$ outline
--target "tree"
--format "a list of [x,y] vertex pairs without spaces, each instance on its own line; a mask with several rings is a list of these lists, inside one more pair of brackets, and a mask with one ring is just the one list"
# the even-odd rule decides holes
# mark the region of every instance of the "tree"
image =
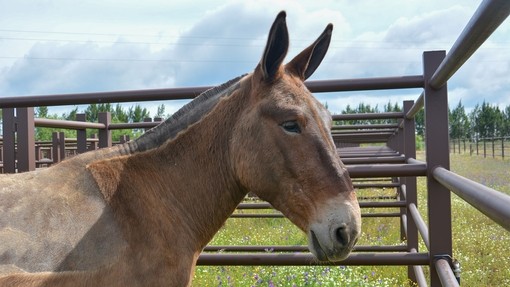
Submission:
[[481,106],[477,104],[470,115],[471,123],[474,132],[476,137],[481,138],[489,138],[499,136],[504,133],[503,128],[504,120],[504,116],[501,112],[499,108],[488,103],[484,101]]
[[40,107],[36,107],[35,110],[35,117],[42,118],[47,118],[48,116],[48,108],[46,106],[42,106]]
[[143,122],[144,119],[151,116],[150,115],[150,114],[146,108],[142,108],[139,104],[137,104],[133,107],[130,107],[128,111],[128,116],[129,122]]
[[457,107],[451,111],[449,109],[449,132],[450,138],[454,139],[469,138],[470,136],[470,123],[469,118],[465,112],[464,105],[463,107],[462,103],[460,99]]
[[155,118],[164,118],[165,116],[165,106],[166,105],[162,104],[161,105],[157,107],[157,112],[155,116]]
[[501,136],[510,136],[510,105],[507,105],[503,112],[502,118],[503,117],[502,129]]

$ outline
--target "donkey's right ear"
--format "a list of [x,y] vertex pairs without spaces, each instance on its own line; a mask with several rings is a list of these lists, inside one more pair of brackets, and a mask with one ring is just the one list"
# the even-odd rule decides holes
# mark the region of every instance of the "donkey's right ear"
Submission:
[[289,38],[288,31],[285,19],[286,15],[285,11],[281,11],[277,16],[271,27],[265,49],[261,60],[257,68],[262,74],[262,78],[266,81],[272,81],[278,78],[281,65],[287,53],[289,45]]

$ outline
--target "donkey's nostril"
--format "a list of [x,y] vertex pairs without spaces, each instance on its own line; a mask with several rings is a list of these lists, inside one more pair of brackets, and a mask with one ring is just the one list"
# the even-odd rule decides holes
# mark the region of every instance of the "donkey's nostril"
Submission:
[[340,244],[344,246],[348,244],[349,240],[349,234],[348,234],[346,225],[344,224],[337,228],[335,232],[336,239]]

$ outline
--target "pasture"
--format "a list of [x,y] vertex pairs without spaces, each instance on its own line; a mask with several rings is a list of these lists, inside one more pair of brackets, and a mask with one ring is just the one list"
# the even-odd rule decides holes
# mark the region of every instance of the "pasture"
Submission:
[[[403,266],[310,266],[306,267],[236,266],[217,267],[211,266],[197,266],[193,286],[407,286],[407,268]],[[461,262],[461,286],[510,286],[510,233],[486,217],[452,193],[453,256]],[[306,236],[287,220],[275,218],[265,219],[251,219],[231,218],[214,238],[209,245],[306,245]],[[509,194],[510,161],[463,154],[451,154],[451,170],[468,178]],[[399,218],[362,218],[363,233],[357,245],[395,245],[400,243]],[[426,184],[424,178],[418,178],[418,200],[420,212],[426,219]],[[394,189],[380,190],[359,190],[358,196],[362,197],[376,194],[393,195]],[[363,214],[372,211],[369,209],[362,209]],[[423,152],[417,158],[424,158]],[[421,245],[420,250],[427,250]]]

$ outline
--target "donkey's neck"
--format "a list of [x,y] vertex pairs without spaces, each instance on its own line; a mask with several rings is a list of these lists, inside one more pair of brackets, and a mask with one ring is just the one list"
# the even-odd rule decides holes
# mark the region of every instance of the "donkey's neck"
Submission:
[[226,83],[210,89],[201,94],[192,101],[184,106],[163,123],[148,131],[139,138],[124,145],[122,152],[126,154],[147,151],[159,147],[167,141],[176,137],[178,133],[185,130],[190,126],[198,122],[214,108],[221,98],[227,97],[239,87],[241,79],[247,75],[242,75],[226,82]]
[[[118,187],[110,197],[117,200],[111,202],[113,208],[136,219],[125,222],[127,228],[139,224],[149,234],[162,234],[164,240],[155,239],[156,241],[171,244],[178,242],[181,250],[187,250],[196,255],[212,238],[221,227],[247,193],[238,184],[232,167],[229,153],[230,135],[233,126],[241,112],[240,105],[234,104],[244,97],[233,95],[227,99],[221,100],[210,114],[180,133],[174,140],[169,141],[158,148],[124,157]],[[134,237],[135,242],[141,240]]]

